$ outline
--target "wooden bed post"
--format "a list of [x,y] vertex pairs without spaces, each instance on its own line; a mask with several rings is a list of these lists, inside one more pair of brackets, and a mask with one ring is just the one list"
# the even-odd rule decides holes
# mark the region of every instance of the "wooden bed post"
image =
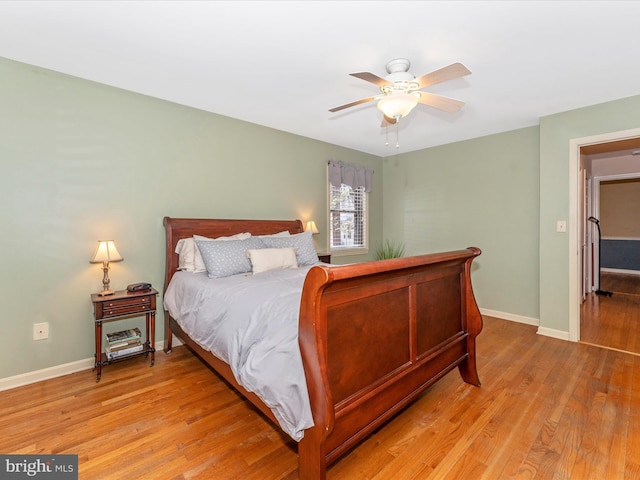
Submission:
[[466,360],[459,365],[459,371],[463,380],[467,383],[479,387],[481,384],[477,370],[476,359],[476,337],[481,332],[483,324],[481,315],[474,296],[471,281],[471,265],[474,258],[482,253],[478,247],[470,247],[467,249],[471,251],[476,255],[466,260],[464,265],[463,304],[464,308],[464,312],[463,316],[466,320],[466,328],[468,332],[467,343],[468,356]]
[[298,470],[299,480],[326,480],[326,465],[325,439],[320,427],[314,427],[305,431],[305,436],[298,444],[298,451],[299,459]]
[[169,314],[165,311],[164,316],[165,314],[165,337],[164,346],[163,351],[164,349],[165,354],[170,354],[172,350],[172,340],[173,336],[170,324]]
[[332,429],[335,421],[334,402],[328,389],[326,349],[326,316],[319,313],[320,302],[325,286],[330,278],[330,271],[324,268],[313,267],[307,275],[304,286],[310,294],[302,297],[299,319],[299,343],[305,369],[305,373],[314,422],[314,427],[306,430],[303,439],[298,443],[299,465],[299,480],[325,480],[327,463],[326,440]]
[[[166,290],[173,275],[177,270],[178,262],[178,257],[175,251],[177,241],[174,237],[172,218],[168,217],[164,217],[163,222],[166,234],[165,239],[166,245],[165,264],[165,280],[164,282],[163,295]],[[172,340],[173,336],[170,324],[169,314],[165,309],[164,312],[165,326],[164,335],[165,340],[163,349],[166,354],[170,354],[172,349]]]

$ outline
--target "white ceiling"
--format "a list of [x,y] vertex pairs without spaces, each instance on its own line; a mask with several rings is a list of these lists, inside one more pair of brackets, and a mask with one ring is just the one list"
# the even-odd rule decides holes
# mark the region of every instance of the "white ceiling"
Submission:
[[[0,56],[216,113],[381,156],[386,156],[538,124],[539,117],[640,94],[639,1],[476,1],[466,2],[444,1],[256,1],[93,1],[0,1]],[[347,74],[366,70],[384,78],[386,62],[399,56],[412,60],[411,72],[417,76],[458,61],[472,70],[472,75],[431,87],[426,90],[467,102],[459,113],[449,114],[421,105],[400,123],[400,149],[395,149],[395,128],[389,128],[390,147],[385,147],[385,131],[380,125],[382,114],[370,103],[332,114],[327,109],[379,93],[377,87]]]

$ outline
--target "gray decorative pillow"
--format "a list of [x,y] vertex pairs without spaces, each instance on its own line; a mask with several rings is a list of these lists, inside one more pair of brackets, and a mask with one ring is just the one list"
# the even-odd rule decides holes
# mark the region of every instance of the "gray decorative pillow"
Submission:
[[306,231],[306,232],[289,236],[277,237],[270,237],[262,238],[265,245],[269,248],[294,248],[296,252],[297,261],[300,266],[316,265],[319,261],[312,239],[312,231]]
[[257,249],[266,248],[262,240],[256,237],[251,237],[245,240],[214,241],[208,240],[195,240],[204,261],[208,274],[209,278],[220,278],[242,273],[250,272],[252,269],[252,264],[246,252],[250,249]]

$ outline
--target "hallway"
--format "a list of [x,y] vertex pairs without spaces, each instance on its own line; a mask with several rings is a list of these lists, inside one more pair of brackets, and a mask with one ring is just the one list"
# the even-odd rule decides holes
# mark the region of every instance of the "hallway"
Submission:
[[603,272],[601,280],[601,290],[613,292],[613,296],[599,296],[594,293],[589,294],[581,307],[580,342],[632,353],[640,356],[640,276],[608,273]]

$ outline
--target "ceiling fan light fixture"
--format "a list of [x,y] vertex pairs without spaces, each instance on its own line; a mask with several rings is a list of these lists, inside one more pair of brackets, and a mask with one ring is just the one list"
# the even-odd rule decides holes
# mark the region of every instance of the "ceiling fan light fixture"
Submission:
[[406,116],[417,105],[419,100],[417,96],[409,93],[397,93],[393,94],[387,95],[378,100],[377,107],[386,117],[397,119]]

